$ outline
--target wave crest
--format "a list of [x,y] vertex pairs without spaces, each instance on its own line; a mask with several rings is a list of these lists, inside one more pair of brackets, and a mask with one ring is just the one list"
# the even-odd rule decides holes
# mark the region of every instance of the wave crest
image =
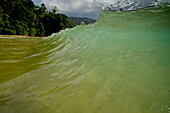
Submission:
[[127,11],[139,9],[153,6],[157,6],[162,5],[166,3],[168,3],[169,5],[170,1],[170,0],[97,0],[97,3],[103,6],[103,9],[114,11]]

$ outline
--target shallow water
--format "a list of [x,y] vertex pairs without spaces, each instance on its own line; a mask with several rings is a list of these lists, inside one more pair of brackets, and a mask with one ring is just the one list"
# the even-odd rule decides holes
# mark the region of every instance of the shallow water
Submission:
[[163,8],[152,8],[128,12],[120,12],[102,11],[98,21],[94,24],[83,26],[78,26],[72,29],[66,30],[45,38],[0,38],[0,113],[17,113],[21,112],[26,113],[169,113],[170,111],[170,28],[170,7],[165,7]]

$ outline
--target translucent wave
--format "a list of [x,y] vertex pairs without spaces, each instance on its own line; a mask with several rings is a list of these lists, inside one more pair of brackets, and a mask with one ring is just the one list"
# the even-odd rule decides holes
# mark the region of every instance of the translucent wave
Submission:
[[101,5],[102,5],[104,9],[114,11],[127,11],[139,9],[153,6],[157,6],[162,5],[166,3],[168,3],[169,5],[170,1],[170,0],[97,0],[96,2]]
[[102,11],[99,18],[95,24],[83,25],[77,26],[71,29],[64,30],[60,32],[44,38],[0,38],[0,113],[20,113],[21,111],[24,113],[128,113],[155,113],[169,113],[170,109],[170,50],[170,7],[155,7],[146,9],[127,12],[122,12]]

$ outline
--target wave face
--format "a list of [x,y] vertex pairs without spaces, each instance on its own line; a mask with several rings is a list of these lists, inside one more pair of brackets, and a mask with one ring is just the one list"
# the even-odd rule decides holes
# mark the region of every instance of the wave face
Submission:
[[98,21],[94,24],[77,26],[77,27],[63,31],[59,33],[55,33],[49,37],[43,38],[0,38],[0,113],[17,113],[21,112],[26,113],[169,113],[170,105],[170,50],[170,8],[168,7],[157,7],[127,12],[122,12],[102,11]]
[[162,5],[166,3],[170,3],[170,0],[97,0],[96,2],[101,5],[102,5],[104,9],[108,10],[117,11],[128,11],[133,10],[140,9],[148,7]]

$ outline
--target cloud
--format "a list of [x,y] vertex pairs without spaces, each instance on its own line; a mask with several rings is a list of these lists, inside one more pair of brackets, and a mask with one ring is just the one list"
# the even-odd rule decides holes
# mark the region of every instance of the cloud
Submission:
[[35,3],[39,5],[42,3],[46,3],[45,4],[48,9],[52,9],[52,6],[57,6],[57,7],[61,13],[67,14],[69,16],[73,16],[86,17],[95,18],[95,20],[98,16],[101,10],[101,7],[97,5],[95,1],[91,0],[34,0]]
[[[120,10],[120,8],[124,10],[130,10],[138,8],[150,6],[155,4],[155,0],[34,0],[34,2],[38,5],[39,5],[43,2],[44,2],[49,10],[52,9],[52,6],[57,6],[57,7],[60,11],[60,13],[63,13],[69,16],[88,17],[96,19],[99,15],[102,7],[97,4],[102,4],[102,6],[107,7],[108,7],[113,10]],[[156,0],[162,3],[166,2],[170,3],[170,0]]]

